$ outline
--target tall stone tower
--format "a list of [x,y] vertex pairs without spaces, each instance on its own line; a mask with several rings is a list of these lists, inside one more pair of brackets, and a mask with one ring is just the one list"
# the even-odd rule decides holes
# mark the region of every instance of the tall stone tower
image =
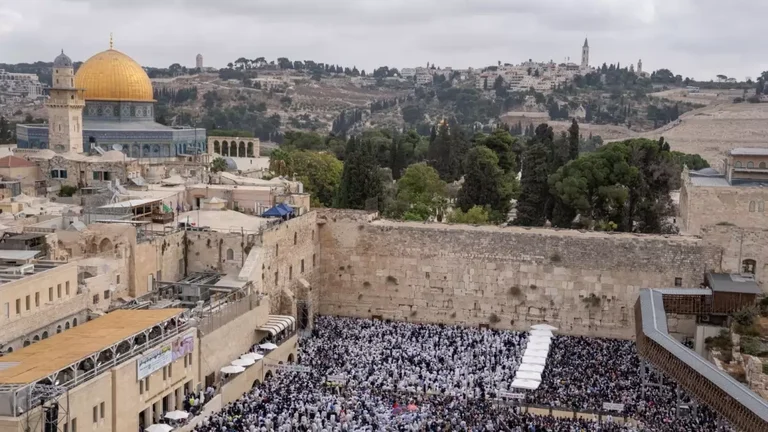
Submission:
[[202,69],[203,67],[203,58],[202,54],[198,54],[196,57],[196,68],[198,69]]
[[71,60],[63,51],[54,61],[52,87],[50,91],[50,98],[47,103],[47,109],[49,120],[49,149],[59,152],[83,152],[83,141],[82,116],[85,105],[84,94],[85,90],[75,88],[73,64]]
[[637,69],[637,74],[640,75],[643,73],[642,64],[642,60],[640,59],[638,60]]
[[589,47],[587,38],[585,38],[585,41],[582,50],[581,69],[586,71],[589,67]]

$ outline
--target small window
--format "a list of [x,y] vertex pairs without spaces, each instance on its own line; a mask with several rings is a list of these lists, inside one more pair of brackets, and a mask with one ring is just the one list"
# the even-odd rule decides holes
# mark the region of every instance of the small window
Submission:
[[234,253],[233,249],[229,248],[226,253],[227,259],[228,260],[234,260]]
[[754,201],[750,201],[749,204],[749,212],[755,212],[756,208],[756,202]]
[[276,284],[278,283],[279,273],[277,270],[274,275],[274,283]]
[[742,261],[742,273],[744,273],[755,274],[756,262],[755,260],[751,259],[747,259]]
[[10,316],[10,304],[6,302],[5,304],[4,302],[4,314],[5,318],[9,318]]
[[146,377],[145,380],[145,389],[148,393],[150,390],[150,384],[149,377]]
[[98,171],[93,171],[92,174],[93,180],[101,180],[102,174],[102,172]]
[[735,168],[742,168],[743,166],[741,161],[736,161],[734,165]]
[[100,419],[104,419],[105,415],[105,402],[101,402],[99,406],[100,408]]
[[750,162],[747,162],[747,168],[754,168],[754,163],[752,161],[748,161]]
[[163,377],[164,382],[167,378],[167,374],[166,367],[163,367],[162,369]]
[[294,245],[297,245],[297,234],[295,231],[294,236]]
[[35,307],[38,308],[40,307],[40,294],[41,293],[37,292],[35,294]]
[[276,256],[279,256],[279,244],[276,244],[275,251]]
[[188,359],[186,355],[184,357],[184,368],[186,369],[188,366]]
[[139,383],[139,393],[142,394],[144,393],[144,380],[140,380]]
[[316,254],[313,254],[312,259],[312,267],[314,268],[316,264]]
[[759,212],[763,213],[765,208],[765,202],[763,201],[758,201],[758,212]]
[[98,406],[94,406],[92,410],[93,423],[97,423],[98,421]]
[[171,378],[172,378],[172,363],[168,365],[168,377]]
[[28,294],[25,298],[25,310],[28,311],[30,310],[31,304],[30,297]]
[[120,282],[120,276],[118,273],[116,276],[116,284],[118,284],[119,286]]
[[16,310],[16,314],[19,315],[21,314],[21,301],[20,299],[16,299],[15,310]]
[[289,266],[289,280],[292,280],[293,273],[293,269],[292,266],[293,265]]
[[678,277],[676,277],[675,280],[675,287],[682,287],[682,278]]
[[93,304],[98,304],[99,302],[99,294],[95,294],[93,297]]
[[51,178],[57,179],[58,177],[59,179],[59,170],[51,170]]
[[106,181],[110,181],[111,179],[111,173],[107,171],[103,172],[103,180]]
[[60,299],[62,295],[61,284],[58,284],[57,287],[57,298],[59,298]]
[[764,162],[760,162],[758,167],[761,169],[765,169],[766,167],[766,163]]
[[300,268],[302,275],[304,272],[304,268],[305,270],[304,263],[304,259],[301,260]]
[[54,298],[53,295],[53,287],[49,287],[49,301],[52,302]]
[[69,296],[70,294],[70,282],[68,281],[66,281],[65,286],[65,295]]
[[71,421],[71,432],[77,432],[77,419],[75,418],[74,417]]
[[110,297],[110,292],[109,290],[105,290],[103,293],[103,298],[105,299],[109,299]]

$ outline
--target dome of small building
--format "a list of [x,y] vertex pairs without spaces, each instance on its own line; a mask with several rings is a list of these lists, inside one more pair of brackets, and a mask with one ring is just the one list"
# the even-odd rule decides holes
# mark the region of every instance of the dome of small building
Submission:
[[120,51],[109,49],[93,56],[82,64],[75,76],[75,87],[85,89],[85,100],[120,101],[154,102],[152,84],[147,74],[141,66],[131,58]]
[[231,158],[224,158],[225,161],[227,166],[227,170],[237,170],[238,168],[236,162]]
[[64,52],[62,48],[61,54],[55,58],[53,65],[56,68],[68,68],[73,67],[72,61]]

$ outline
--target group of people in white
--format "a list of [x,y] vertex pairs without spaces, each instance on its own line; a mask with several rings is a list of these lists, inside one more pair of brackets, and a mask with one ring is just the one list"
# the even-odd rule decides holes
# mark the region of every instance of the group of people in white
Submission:
[[[676,385],[668,380],[643,392],[639,372],[639,361],[632,342],[602,339],[556,336],[552,339],[540,386],[535,390],[516,390],[511,386],[528,344],[528,333],[461,327],[321,316],[316,318],[312,335],[301,340],[298,361],[309,368],[309,372],[281,372],[203,421],[197,428],[197,432],[322,431],[501,431],[524,432],[557,431],[609,431],[710,432],[731,430],[703,405],[680,416],[675,413],[677,406]],[[583,412],[603,411],[603,401],[623,405],[623,412],[604,413],[601,423],[596,415],[577,419],[525,413],[524,405]],[[524,393],[522,400],[499,397],[511,391]],[[623,422],[625,415],[631,422]]]

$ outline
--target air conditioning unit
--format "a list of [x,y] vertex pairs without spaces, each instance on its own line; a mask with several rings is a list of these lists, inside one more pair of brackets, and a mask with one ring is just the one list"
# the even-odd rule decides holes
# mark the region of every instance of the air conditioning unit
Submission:
[[710,322],[710,315],[701,315],[700,320],[703,322]]

